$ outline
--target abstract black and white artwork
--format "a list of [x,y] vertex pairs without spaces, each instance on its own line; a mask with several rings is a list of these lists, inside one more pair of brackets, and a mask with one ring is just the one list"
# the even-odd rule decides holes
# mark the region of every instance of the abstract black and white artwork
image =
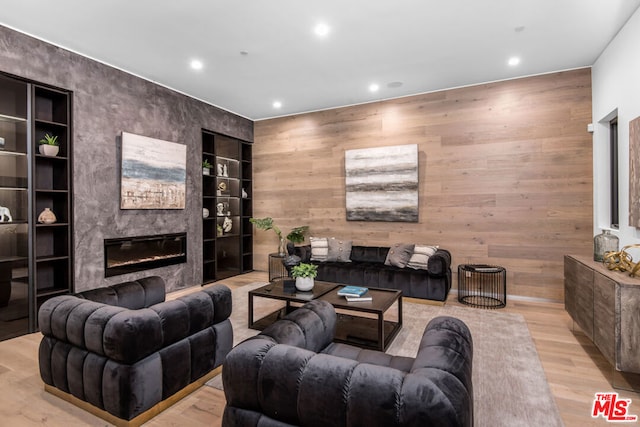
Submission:
[[419,209],[418,198],[418,148],[416,144],[349,150],[345,150],[346,194],[346,204],[347,220],[358,221],[418,222]]
[[121,209],[185,209],[186,182],[186,145],[147,137],[124,132],[122,132],[122,161],[121,184]]

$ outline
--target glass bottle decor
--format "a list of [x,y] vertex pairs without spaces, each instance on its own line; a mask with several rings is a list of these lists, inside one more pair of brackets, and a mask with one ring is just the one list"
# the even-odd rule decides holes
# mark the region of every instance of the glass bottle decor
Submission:
[[604,256],[607,252],[619,250],[619,238],[611,233],[611,230],[607,229],[603,229],[602,233],[595,236],[594,239],[594,260],[600,262],[604,262]]

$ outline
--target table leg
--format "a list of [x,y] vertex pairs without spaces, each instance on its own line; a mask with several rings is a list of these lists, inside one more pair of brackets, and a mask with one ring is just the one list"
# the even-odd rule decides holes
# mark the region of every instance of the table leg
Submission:
[[248,298],[248,328],[252,328],[254,319],[253,318],[253,294],[249,293]]
[[384,313],[379,313],[378,316],[378,350],[384,352],[385,343],[384,324]]

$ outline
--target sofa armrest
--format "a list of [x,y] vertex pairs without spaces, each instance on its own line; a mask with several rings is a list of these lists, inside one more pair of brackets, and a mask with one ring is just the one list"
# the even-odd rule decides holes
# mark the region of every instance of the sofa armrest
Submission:
[[439,316],[431,320],[426,327],[420,343],[418,352],[410,372],[415,375],[428,377],[443,389],[458,390],[448,395],[449,400],[459,408],[460,413],[464,408],[471,418],[473,414],[473,393],[472,380],[473,342],[471,334],[466,324],[459,319],[447,316]]
[[290,313],[282,319],[270,325],[266,328],[258,335],[252,338],[266,339],[277,344],[286,344],[315,352],[319,352],[331,343],[334,337],[337,319],[336,313],[334,308],[329,302],[318,300],[313,300],[301,307]]
[[451,266],[451,255],[449,251],[444,249],[439,248],[434,254],[430,256],[427,262],[427,270],[429,274],[436,276],[443,276],[447,274],[450,270]]

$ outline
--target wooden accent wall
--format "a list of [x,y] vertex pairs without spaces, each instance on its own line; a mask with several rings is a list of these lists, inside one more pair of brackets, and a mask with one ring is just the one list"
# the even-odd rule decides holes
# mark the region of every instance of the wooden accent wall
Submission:
[[[452,251],[454,272],[460,263],[486,263],[506,267],[508,294],[556,300],[563,300],[563,254],[588,254],[592,252],[593,206],[592,139],[586,128],[591,121],[591,72],[586,68],[581,69],[451,90],[256,122],[254,127],[254,217],[272,216],[285,233],[293,226],[308,224],[313,236],[332,236],[353,240],[355,244],[387,246],[392,243],[409,242],[438,245]],[[418,143],[419,155],[419,223],[369,222],[346,221],[344,150]],[[267,270],[267,254],[278,249],[274,232],[257,230],[254,236],[254,264],[256,269]]]

